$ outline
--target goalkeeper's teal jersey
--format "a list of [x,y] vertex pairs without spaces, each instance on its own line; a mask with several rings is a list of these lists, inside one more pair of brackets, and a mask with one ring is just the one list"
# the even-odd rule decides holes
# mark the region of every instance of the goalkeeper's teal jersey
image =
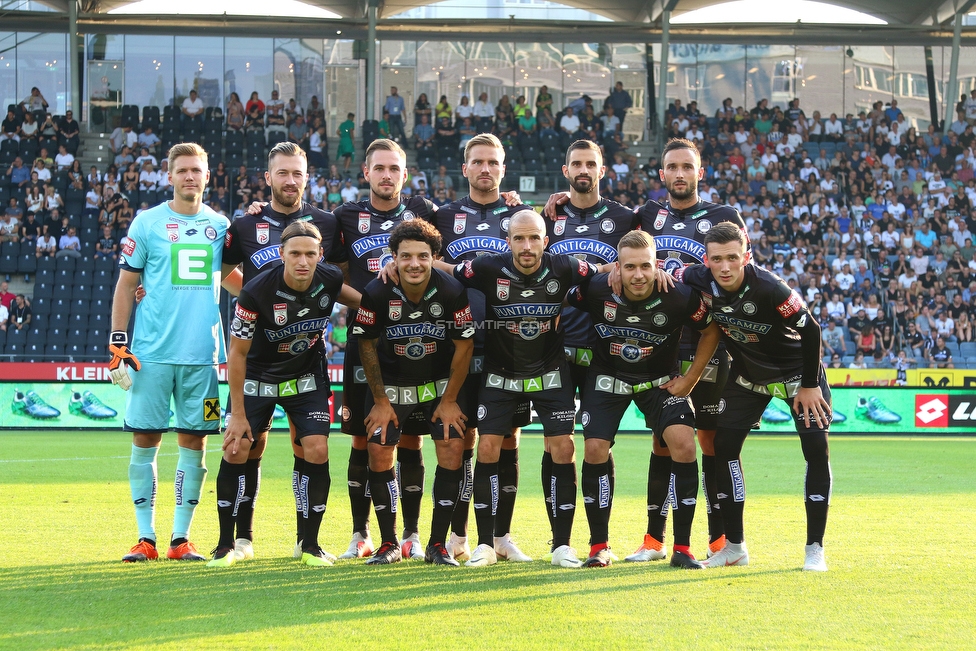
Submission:
[[136,307],[131,351],[143,362],[185,365],[207,365],[225,362],[223,329],[220,321],[219,302],[222,250],[229,221],[206,206],[195,216],[186,216],[174,212],[166,202],[139,214],[132,222],[120,256],[121,269],[141,274],[146,296]]

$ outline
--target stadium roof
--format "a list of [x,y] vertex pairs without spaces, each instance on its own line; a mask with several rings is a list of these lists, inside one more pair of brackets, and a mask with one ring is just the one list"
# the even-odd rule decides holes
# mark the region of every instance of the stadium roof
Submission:
[[[80,0],[79,31],[94,33],[162,33],[213,34],[215,30],[223,34],[306,37],[329,37],[328,28],[341,24],[342,38],[361,39],[365,37],[367,5],[374,2],[378,10],[377,36],[382,39],[453,40],[497,39],[504,34],[517,41],[580,42],[650,42],[659,40],[663,10],[670,9],[672,19],[692,11],[723,3],[727,0],[557,0],[562,4],[608,17],[612,22],[579,21],[390,19],[404,11],[436,3],[430,0],[304,0],[307,4],[334,12],[342,19],[323,19],[240,16],[159,15],[155,16],[108,14],[110,10],[130,4],[136,0]],[[670,35],[673,41],[711,43],[753,43],[760,39],[769,42],[804,44],[922,45],[947,44],[952,36],[952,18],[955,12],[973,12],[976,0],[821,0],[828,3],[868,14],[885,21],[888,25],[818,25],[806,23],[776,24],[745,22],[733,25],[673,24]],[[4,15],[10,29],[51,31],[66,14],[11,12]],[[963,27],[963,44],[976,44],[976,29]],[[66,12],[69,0],[41,0],[52,8]]]

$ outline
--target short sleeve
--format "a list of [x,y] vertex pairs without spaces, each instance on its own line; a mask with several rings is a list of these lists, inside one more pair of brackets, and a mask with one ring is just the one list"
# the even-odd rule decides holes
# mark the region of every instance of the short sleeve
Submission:
[[810,316],[806,305],[799,293],[780,282],[776,284],[771,294],[771,301],[775,310],[787,325],[793,328],[801,328],[805,326]]
[[450,338],[456,340],[464,340],[471,339],[475,333],[475,327],[473,321],[473,317],[468,298],[466,289],[462,289],[452,302],[451,310],[453,323],[451,323],[450,333]]
[[140,272],[145,268],[149,248],[144,226],[145,219],[135,219],[128,232],[126,242],[123,244],[119,263],[121,268],[129,271]]
[[701,295],[698,291],[691,289],[689,298],[687,312],[689,316],[686,322],[689,326],[697,330],[703,330],[709,326],[712,321],[712,317]]
[[222,256],[222,264],[239,265],[243,260],[243,255],[238,228],[238,222],[236,221],[230,224],[225,234]]
[[585,311],[587,308],[586,294],[587,286],[583,285],[577,285],[570,288],[570,289],[566,296],[566,300],[569,306]]

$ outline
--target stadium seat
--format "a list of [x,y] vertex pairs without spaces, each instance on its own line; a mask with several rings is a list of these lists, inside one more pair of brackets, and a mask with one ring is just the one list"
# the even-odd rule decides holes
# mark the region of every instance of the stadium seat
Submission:
[[17,269],[18,273],[33,274],[36,269],[37,257],[32,253],[19,255]]
[[76,257],[62,257],[56,258],[56,269],[59,271],[68,271],[73,272],[76,267]]
[[[35,301],[39,299],[50,299],[53,294],[53,285],[49,282],[41,282],[39,279],[35,284],[33,294],[33,300]],[[32,309],[36,308],[35,307],[32,302]]]
[[86,346],[86,356],[88,360],[94,362],[107,361],[108,355],[104,344],[98,344],[94,345]]
[[64,354],[70,357],[75,361],[80,361],[80,358],[86,357],[86,347],[84,344],[73,342],[69,342],[64,345]]
[[36,286],[32,299],[31,306],[34,316],[43,315],[49,315],[51,312],[51,306],[50,297],[46,297],[38,296]]
[[84,256],[80,258],[76,259],[76,270],[81,271],[85,270],[90,273],[94,271],[95,265],[94,260],[94,256],[93,255],[89,256]]
[[49,358],[49,361],[56,361],[63,356],[63,344],[59,343],[48,343],[45,348],[44,355]]

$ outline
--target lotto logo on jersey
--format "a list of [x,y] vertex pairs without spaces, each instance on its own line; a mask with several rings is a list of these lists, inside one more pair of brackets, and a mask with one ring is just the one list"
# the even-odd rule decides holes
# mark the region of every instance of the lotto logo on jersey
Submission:
[[238,303],[235,309],[235,315],[241,318],[249,321],[253,321],[258,318],[258,314],[254,312],[248,310],[244,308]]
[[462,234],[465,232],[467,217],[466,213],[456,213],[455,216],[453,231],[456,234]]
[[388,307],[388,316],[390,321],[396,321],[400,319],[402,315],[402,300],[390,300]]
[[370,229],[371,214],[368,212],[360,212],[358,216],[358,231],[364,234],[369,233]]
[[284,325],[287,321],[287,304],[273,304],[273,316],[274,320],[277,325]]
[[803,309],[803,301],[795,290],[790,292],[790,297],[785,301],[776,308],[783,318],[788,318],[797,313]]
[[256,240],[259,245],[267,245],[270,241],[270,225],[266,223],[256,224]]
[[356,317],[356,321],[364,325],[371,326],[375,324],[375,313],[361,306],[358,309]]
[[496,295],[499,300],[508,300],[510,293],[510,285],[511,281],[506,279],[496,279]]
[[615,302],[605,301],[604,314],[604,318],[608,321],[614,321],[616,317],[617,305]]
[[554,226],[554,234],[558,236],[564,235],[567,218],[565,217],[559,217]]
[[168,238],[171,242],[175,242],[179,241],[180,236],[179,231],[179,225],[174,223],[167,223],[166,226]]
[[668,215],[668,211],[665,209],[660,209],[658,213],[652,226],[657,230],[659,230],[663,228],[666,222]]

